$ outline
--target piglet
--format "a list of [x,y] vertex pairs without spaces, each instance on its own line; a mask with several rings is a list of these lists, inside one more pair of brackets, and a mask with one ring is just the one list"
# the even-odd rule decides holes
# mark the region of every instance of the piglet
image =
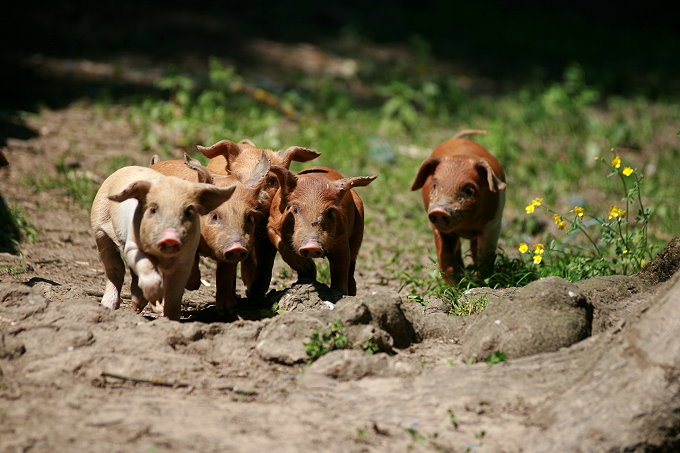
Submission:
[[[207,157],[211,159],[207,166],[210,171],[216,174],[234,175],[243,180],[249,178],[263,155],[267,156],[272,166],[281,167],[288,169],[292,161],[305,162],[317,158],[320,154],[316,151],[298,146],[292,146],[280,151],[274,151],[257,147],[252,141],[245,139],[237,143],[227,140],[222,140],[209,147],[197,146],[197,149]],[[255,234],[254,253],[250,253],[242,262],[241,275],[247,289],[246,294],[248,298],[254,299],[261,298],[267,292],[271,279],[276,250],[269,240],[267,230],[267,219],[269,215],[272,199],[280,184],[276,174],[270,171],[259,198],[258,211],[262,213],[258,218],[255,228]]]
[[422,162],[411,188],[415,190],[422,188],[423,201],[433,230],[439,266],[445,280],[449,284],[457,284],[463,271],[460,238],[470,239],[473,261],[482,275],[487,275],[493,267],[496,247],[500,233],[506,186],[504,172],[497,160],[488,151],[478,144],[462,137],[473,134],[486,134],[487,131],[465,130],[436,147],[429,158]]
[[[237,302],[235,290],[237,265],[252,253],[255,240],[255,225],[262,215],[258,208],[270,168],[269,158],[263,154],[248,178],[243,182],[235,176],[215,175],[198,162],[185,156],[185,160],[152,161],[151,168],[166,175],[172,175],[191,181],[204,182],[222,187],[235,186],[234,195],[226,202],[201,217],[201,239],[198,249],[199,254],[209,257],[217,261],[216,280],[216,303],[218,312],[222,315],[228,310],[234,307]],[[197,288],[200,284],[197,255],[188,288]]]
[[276,193],[272,202],[268,227],[269,238],[281,255],[285,262],[297,271],[299,280],[316,280],[316,267],[312,258],[327,257],[330,264],[331,288],[336,289],[347,295],[356,295],[356,285],[354,274],[357,256],[362,242],[364,225],[364,207],[361,199],[352,188],[370,184],[377,176],[344,178],[341,174],[332,169],[324,167],[315,167],[303,170],[296,175],[280,167],[272,167],[273,171],[284,172],[286,176],[280,190]]
[[236,187],[222,188],[207,184],[191,183],[175,177],[167,177],[149,168],[132,166],[119,169],[106,179],[96,194],[91,211],[91,225],[101,260],[104,266],[107,279],[102,305],[115,310],[120,306],[120,293],[125,273],[125,266],[121,253],[131,272],[132,307],[139,312],[151,301],[156,311],[160,311],[170,319],[179,319],[182,295],[190,273],[200,238],[199,215],[207,214],[231,197]]

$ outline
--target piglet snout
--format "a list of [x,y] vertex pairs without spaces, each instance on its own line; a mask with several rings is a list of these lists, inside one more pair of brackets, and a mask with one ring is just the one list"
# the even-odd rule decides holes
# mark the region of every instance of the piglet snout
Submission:
[[428,215],[430,222],[434,225],[441,228],[449,227],[453,224],[459,213],[457,210],[452,210],[446,207],[437,206],[430,209]]
[[243,245],[240,241],[234,241],[227,246],[224,251],[224,260],[232,262],[237,262],[243,259],[248,255],[248,251]]
[[164,253],[175,253],[179,251],[182,246],[182,242],[180,237],[177,231],[173,228],[169,228],[164,230],[160,238],[157,243],[158,248]]
[[299,252],[301,256],[308,258],[320,258],[324,256],[324,252],[321,246],[318,241],[314,240],[309,240],[304,244],[300,247]]

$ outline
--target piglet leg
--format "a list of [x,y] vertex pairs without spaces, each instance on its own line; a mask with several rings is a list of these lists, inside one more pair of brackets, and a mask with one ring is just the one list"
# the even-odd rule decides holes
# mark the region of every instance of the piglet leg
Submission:
[[107,236],[103,234],[99,234],[95,236],[100,257],[105,269],[105,273],[107,278],[105,290],[101,302],[102,305],[110,309],[118,309],[121,303],[120,296],[120,292],[123,282],[125,274],[125,267],[120,255],[120,253],[114,242]]
[[276,248],[267,240],[261,241],[255,244],[255,253],[253,259],[248,258],[242,262],[242,267],[241,271],[243,280],[247,288],[246,294],[248,298],[253,298],[255,299],[263,297],[268,291],[272,276],[272,270],[274,263],[276,252]]
[[131,291],[132,307],[137,313],[141,313],[146,306],[148,302],[138,284],[138,278],[135,273],[131,273]]
[[140,250],[139,250],[135,242],[129,241],[125,245],[124,252],[126,260],[132,272],[138,276],[138,286],[142,291],[145,298],[152,303],[163,301],[163,279],[150,257]]
[[330,264],[331,284],[331,288],[339,291],[346,295],[356,295],[356,284],[354,283],[353,293],[349,292],[350,270],[350,256],[348,248],[343,250],[335,250],[331,253],[329,253],[328,258]]
[[434,227],[433,229],[435,244],[437,251],[437,255],[440,269],[447,284],[454,285],[458,283],[463,270],[463,263],[461,253],[460,239],[456,234],[448,233],[450,234],[442,233]]
[[237,263],[218,262],[216,273],[216,305],[219,316],[224,316],[227,312],[232,310],[236,306],[237,302],[235,291],[236,281],[236,275]]

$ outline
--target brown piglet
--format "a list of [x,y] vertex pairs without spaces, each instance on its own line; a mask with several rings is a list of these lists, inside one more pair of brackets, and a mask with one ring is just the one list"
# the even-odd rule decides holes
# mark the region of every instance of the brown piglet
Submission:
[[[237,143],[227,140],[222,140],[209,147],[197,146],[198,150],[210,159],[207,168],[215,174],[234,175],[242,179],[248,178],[263,155],[268,157],[272,166],[281,167],[288,169],[292,161],[305,162],[317,158],[320,154],[316,151],[298,146],[292,146],[280,151],[274,151],[257,147],[252,141],[245,139]],[[248,298],[255,299],[263,297],[269,289],[276,250],[269,240],[267,232],[267,219],[269,215],[272,198],[279,187],[279,182],[275,174],[271,170],[261,194],[258,209],[262,214],[256,222],[255,233],[254,253],[250,253],[242,263],[241,274],[247,289],[246,293]]]
[[280,171],[286,174],[280,189],[275,195],[271,207],[268,229],[270,239],[283,258],[298,274],[299,281],[316,281],[316,267],[312,258],[327,257],[330,265],[331,281],[331,288],[336,289],[347,295],[356,295],[356,285],[354,274],[357,256],[363,239],[364,221],[364,207],[359,195],[351,188],[369,185],[377,176],[345,178],[335,170],[324,167],[315,167],[303,170],[296,175],[280,167],[271,167],[275,171]]
[[470,239],[473,262],[482,275],[487,275],[493,267],[497,243],[500,233],[506,186],[504,172],[497,160],[484,148],[478,144],[462,137],[474,134],[486,134],[486,131],[467,130],[442,143],[433,150],[430,157],[421,164],[410,190],[422,189],[423,202],[433,231],[439,266],[445,280],[448,284],[457,284],[463,269],[460,238]]
[[[255,241],[255,227],[262,214],[258,209],[266,184],[266,179],[271,165],[267,156],[263,154],[248,178],[243,182],[235,176],[213,174],[196,160],[190,159],[185,155],[185,161],[177,160],[160,161],[152,160],[151,168],[164,174],[177,176],[186,180],[204,182],[221,187],[235,186],[234,195],[226,202],[200,218],[201,239],[198,249],[198,254],[212,258],[217,262],[216,279],[216,305],[219,314],[224,315],[227,310],[231,310],[237,304],[236,289],[237,265],[253,253]],[[200,285],[200,277],[197,254],[192,271],[192,277],[188,283],[187,289],[197,289]]]
[[150,302],[156,311],[160,311],[170,319],[179,319],[182,295],[189,277],[200,238],[199,216],[209,212],[230,198],[236,187],[219,188],[213,185],[188,182],[178,178],[165,176],[149,168],[132,166],[119,169],[104,181],[94,199],[91,212],[91,225],[100,257],[105,269],[107,280],[101,305],[116,310],[121,304],[120,293],[125,274],[125,262],[131,271],[131,291],[133,308],[139,312]]

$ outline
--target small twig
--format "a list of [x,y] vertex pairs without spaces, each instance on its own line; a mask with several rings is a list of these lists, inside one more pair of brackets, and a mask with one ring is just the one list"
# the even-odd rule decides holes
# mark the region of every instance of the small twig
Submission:
[[187,387],[190,385],[186,383],[161,381],[157,379],[147,379],[131,377],[120,375],[115,373],[111,373],[106,371],[102,371],[100,375],[104,378],[108,378],[107,377],[121,380],[136,383],[148,384],[150,385],[176,388]]

